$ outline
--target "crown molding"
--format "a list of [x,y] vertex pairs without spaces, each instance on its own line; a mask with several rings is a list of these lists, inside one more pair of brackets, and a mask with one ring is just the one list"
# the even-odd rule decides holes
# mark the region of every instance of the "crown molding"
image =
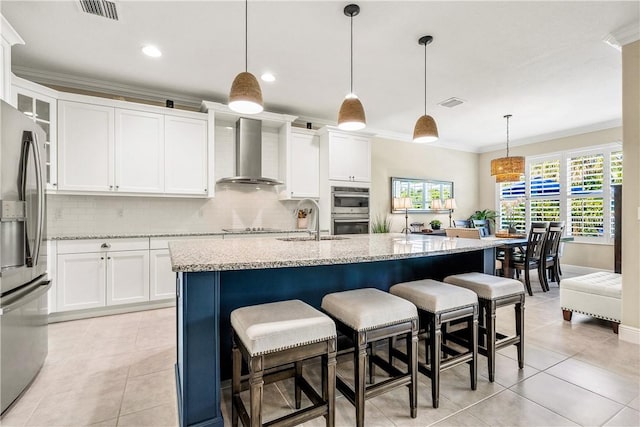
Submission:
[[605,42],[607,38],[613,37],[620,47],[634,42],[640,40],[640,23],[636,21],[632,24],[625,26],[613,31],[605,37]]
[[[509,142],[510,147],[521,146],[533,144],[572,136],[594,132],[608,129],[617,128],[622,126],[622,119],[615,119],[608,121],[602,122],[575,128],[568,129],[555,132],[538,135]],[[504,142],[480,148],[479,153],[484,153],[502,150],[506,147],[505,142]]]
[[17,32],[6,19],[3,15],[0,14],[0,33],[2,38],[8,42],[10,46],[17,44],[25,45],[25,42]]
[[135,86],[115,83],[107,81],[77,76],[69,74],[35,70],[31,68],[18,66],[13,66],[13,73],[21,77],[44,85],[53,85],[66,87],[74,89],[113,94],[119,96],[137,98],[156,102],[170,99],[179,104],[197,109],[200,108],[203,99],[172,92],[145,89]]

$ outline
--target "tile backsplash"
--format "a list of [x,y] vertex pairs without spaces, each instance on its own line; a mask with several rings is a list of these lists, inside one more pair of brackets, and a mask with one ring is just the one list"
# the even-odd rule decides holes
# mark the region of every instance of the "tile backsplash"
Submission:
[[252,186],[233,185],[217,187],[214,199],[171,198],[161,197],[99,196],[67,195],[47,195],[47,236],[61,236],[65,235],[131,233],[217,232],[224,228],[265,227],[284,229],[293,229],[295,225],[294,211],[297,205],[297,201],[280,201],[274,187],[263,187],[259,190]]

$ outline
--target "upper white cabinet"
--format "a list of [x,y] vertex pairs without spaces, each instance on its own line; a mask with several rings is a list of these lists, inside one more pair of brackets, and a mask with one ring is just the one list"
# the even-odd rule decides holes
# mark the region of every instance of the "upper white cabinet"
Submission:
[[207,121],[181,117],[165,116],[165,192],[177,194],[207,194],[208,189],[207,180]]
[[334,130],[326,130],[322,135],[322,142],[325,146],[328,170],[328,180],[359,182],[371,182],[371,142],[369,137],[360,135],[347,133]]
[[12,77],[12,89],[13,105],[31,119],[43,129],[46,135],[46,140],[44,141],[46,164],[46,173],[47,190],[53,190],[57,189],[57,100],[58,92],[49,88],[15,76]]
[[0,99],[4,100],[9,103],[13,102],[11,90],[12,88],[11,57],[11,46],[17,44],[24,44],[24,40],[20,36],[4,17],[0,13]]
[[288,140],[288,158],[285,164],[286,188],[281,196],[286,199],[307,198],[320,198],[319,183],[320,169],[320,145],[319,138],[315,131],[297,128],[292,128],[291,132],[291,136]]
[[58,106],[58,186],[60,190],[109,192],[114,190],[114,151],[115,140],[114,135],[115,113],[114,108],[97,105],[65,101],[59,101]]
[[60,192],[93,192],[127,194],[159,194],[207,196],[207,183],[209,170],[208,153],[208,124],[206,115],[182,111],[167,111],[163,108],[71,94],[63,94],[67,99],[58,101],[58,188]]
[[133,110],[115,109],[115,190],[120,191],[146,193],[162,193],[164,189],[164,149],[165,141],[164,116],[160,114]]

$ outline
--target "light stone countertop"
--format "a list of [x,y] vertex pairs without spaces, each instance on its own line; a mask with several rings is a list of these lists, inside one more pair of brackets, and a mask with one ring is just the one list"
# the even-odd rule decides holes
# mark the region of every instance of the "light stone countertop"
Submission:
[[74,240],[97,239],[141,238],[172,237],[185,237],[208,236],[243,235],[263,235],[274,234],[297,233],[309,233],[304,229],[294,229],[290,230],[260,231],[238,231],[230,232],[220,231],[198,232],[183,232],[169,233],[165,232],[149,233],[113,233],[91,234],[74,234],[56,235],[48,236],[45,240]]
[[377,261],[439,255],[472,251],[499,246],[504,240],[494,238],[481,240],[412,234],[385,234],[349,235],[345,240],[299,241],[284,241],[274,237],[265,237],[250,239],[175,241],[169,244],[173,271],[186,272],[222,271],[341,264]]

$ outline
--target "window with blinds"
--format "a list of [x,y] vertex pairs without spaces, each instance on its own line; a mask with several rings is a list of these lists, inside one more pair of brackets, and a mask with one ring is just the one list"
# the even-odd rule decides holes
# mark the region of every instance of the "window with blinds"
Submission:
[[577,242],[612,243],[615,227],[613,212],[613,202],[611,185],[621,185],[623,173],[623,154],[619,143],[598,147],[592,147],[587,150],[563,152],[551,155],[528,157],[526,173],[523,181],[497,184],[498,198],[498,209],[500,213],[500,227],[505,228],[514,223],[522,231],[527,230],[531,222],[544,221],[565,221],[566,234],[574,237]]

